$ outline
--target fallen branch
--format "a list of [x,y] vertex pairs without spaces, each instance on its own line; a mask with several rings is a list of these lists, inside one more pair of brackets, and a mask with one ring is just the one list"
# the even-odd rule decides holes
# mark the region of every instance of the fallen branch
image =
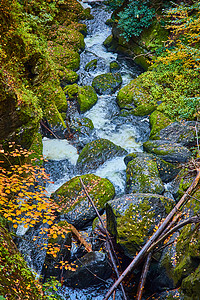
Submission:
[[41,126],[42,126],[47,130],[57,139],[59,139],[59,138],[51,129],[46,126],[42,120],[40,122]]
[[147,257],[143,268],[141,276],[140,281],[138,288],[137,294],[136,296],[136,300],[141,300],[142,298],[143,291],[146,279],[150,264],[152,255],[152,252],[150,252]]
[[72,233],[75,237],[76,238],[79,240],[82,245],[84,245],[85,248],[87,252],[92,252],[92,248],[91,247],[85,240],[78,231],[72,224],[69,224],[69,227]]
[[196,216],[185,220],[174,227],[166,233],[159,238],[161,239],[158,239],[155,243],[154,242],[148,250],[147,253],[150,253],[158,244],[162,242],[171,235],[178,230],[184,226],[192,223],[197,224],[195,223],[200,223],[200,216]]
[[[99,219],[106,236],[107,244],[107,246],[113,267],[117,276],[118,279],[119,277],[119,273],[113,256],[112,251],[115,253],[113,244],[109,234],[107,230],[104,225],[103,221],[94,203],[87,191],[85,186],[81,178],[80,177],[80,181],[83,188],[85,192],[87,197],[94,209]],[[120,283],[120,288],[121,288],[124,299],[127,300],[127,299],[122,283]],[[111,248],[112,246],[112,250],[111,252]]]
[[106,295],[105,294],[104,300],[108,300],[108,299],[113,292],[117,287],[123,280],[128,273],[144,258],[147,253],[147,251],[150,247],[162,233],[175,214],[186,201],[188,197],[188,196],[194,189],[197,185],[199,181],[200,177],[200,168],[196,170],[197,172],[196,176],[191,185],[187,190],[185,194],[184,194],[176,205],[168,215],[166,218],[157,230],[140,251],[121,275],[118,279],[109,290]]

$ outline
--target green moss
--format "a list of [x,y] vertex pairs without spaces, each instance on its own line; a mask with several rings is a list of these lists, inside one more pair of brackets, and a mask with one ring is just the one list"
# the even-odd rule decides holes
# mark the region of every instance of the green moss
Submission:
[[90,118],[85,117],[83,118],[76,118],[74,124],[73,123],[72,128],[75,132],[84,133],[88,133],[88,129],[90,130],[94,129],[94,126],[92,120],[88,119]]
[[69,85],[64,88],[65,95],[66,93],[68,97],[70,100],[76,99],[75,98],[77,97],[79,88],[77,84],[72,84],[74,85]]
[[87,71],[91,71],[92,69],[92,71],[96,69],[97,65],[97,59],[94,59],[92,60],[86,64],[84,69]]
[[129,193],[133,193],[137,192],[144,193],[149,193],[162,194],[164,187],[159,175],[159,174],[156,161],[148,157],[136,157],[128,163],[126,171],[126,178],[127,188]]
[[148,115],[153,112],[156,108],[156,106],[152,104],[142,104],[138,106],[133,110],[133,114],[136,116],[143,116]]
[[7,230],[0,225],[0,266],[1,264],[0,273],[0,294],[8,299],[16,299],[16,290],[18,299],[28,299],[35,300],[44,299],[43,294],[38,282],[35,280],[34,276],[28,267],[26,263],[14,244],[10,235]]
[[154,227],[166,213],[172,209],[173,205],[173,201],[165,197],[156,195],[140,193],[136,193],[123,196],[107,203],[106,207],[107,221],[107,227],[110,233],[116,237],[117,241],[124,249],[127,255],[133,257],[147,240],[152,233]]
[[104,42],[103,43],[103,44],[106,48],[110,50],[114,48],[113,45],[113,36],[111,35],[109,36],[108,36]]
[[75,71],[78,70],[80,63],[80,55],[72,49],[68,48],[66,48],[62,45],[60,45],[52,41],[49,41],[48,44],[48,50],[51,55],[53,61],[57,70],[60,70],[60,66],[65,68],[70,69]]
[[82,112],[86,112],[88,110],[97,102],[98,98],[96,93],[92,86],[85,86],[83,87],[79,87],[78,90],[78,100],[77,98],[80,107],[80,111]]
[[58,75],[60,79],[61,84],[65,86],[65,85],[70,84],[71,84],[75,83],[78,79],[79,75],[76,72],[66,68],[62,70],[60,70],[58,71]]
[[106,139],[99,139],[87,144],[82,150],[79,156],[77,161],[77,165],[82,164],[80,165],[86,168],[87,167],[91,167],[95,168],[96,164],[99,166],[100,165],[108,159],[113,157],[117,155],[122,156],[123,154],[127,154],[127,151],[122,148],[121,147],[116,145],[110,141]]
[[93,80],[92,85],[96,92],[100,94],[107,94],[114,93],[115,90],[120,86],[122,82],[122,78],[120,74],[121,73],[113,73],[115,74],[109,73],[105,73],[107,74],[103,74],[96,76]]
[[66,112],[67,110],[67,103],[65,94],[60,85],[58,78],[54,78],[52,73],[52,77],[47,81],[41,85],[37,88],[37,92],[43,112],[43,116],[47,118],[48,122],[53,126],[58,124],[62,124],[64,128],[66,126],[62,117],[60,113],[62,112]]
[[90,195],[97,207],[99,209],[104,207],[105,203],[113,198],[115,194],[115,190],[113,185],[108,179],[104,179],[92,174],[85,174],[87,175],[77,176],[73,178],[58,189],[52,196],[56,201],[63,208],[65,213],[73,209],[82,201],[88,200],[84,192],[82,186],[80,182],[80,178],[82,179],[84,184],[89,192]]
[[166,116],[162,113],[156,110],[150,115],[150,121],[151,129],[150,138],[152,139],[156,139],[156,137],[155,135],[162,129],[166,127],[172,123],[172,121]]
[[142,105],[155,105],[156,107],[156,103],[148,92],[148,89],[147,89],[143,86],[145,78],[141,75],[135,79],[133,80],[127,85],[120,90],[117,95],[117,102],[120,108],[125,108],[128,106],[126,105],[131,105],[133,108]]
[[140,245],[142,245],[148,233],[149,228],[151,228],[154,223],[154,212],[150,210],[151,206],[148,201],[149,200],[143,200],[145,201],[139,203],[137,207],[137,214],[141,215],[140,219],[137,218],[136,211],[136,209],[131,203],[129,208],[125,211],[125,213],[122,217],[117,220],[118,225],[117,226],[117,242],[118,242],[127,249],[130,254],[133,255],[139,250]]
[[115,61],[112,61],[110,64],[110,71],[111,73],[116,72],[120,69],[120,68],[119,64]]
[[83,86],[83,87],[76,85],[78,84],[75,84],[67,86],[64,89],[64,91],[67,95],[69,99],[74,100],[72,99],[77,99],[78,103],[79,104],[80,112],[85,112],[88,110],[97,102],[98,98],[94,89],[90,86]]
[[33,165],[37,165],[42,166],[43,162],[41,159],[41,158],[43,154],[43,150],[42,135],[40,133],[36,133],[34,137],[33,142],[29,150],[34,152],[33,153],[33,155],[32,153],[29,157],[29,159],[33,159],[32,163]]
[[199,267],[182,281],[181,288],[186,295],[190,297],[192,297],[193,300],[198,300],[200,289],[200,264]]

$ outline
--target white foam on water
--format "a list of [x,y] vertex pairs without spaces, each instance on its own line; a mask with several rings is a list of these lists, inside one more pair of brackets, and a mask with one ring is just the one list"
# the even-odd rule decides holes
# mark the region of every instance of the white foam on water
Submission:
[[136,131],[134,127],[130,125],[125,125],[124,123],[117,132],[109,133],[109,131],[99,131],[99,136],[100,138],[104,138],[109,140],[115,144],[122,147],[122,148],[126,149],[129,153],[134,152],[142,152],[142,144],[135,141],[135,139],[137,135]]
[[54,160],[62,160],[66,159],[68,160],[74,165],[76,164],[78,157],[77,149],[73,146],[66,140],[57,139],[53,139],[43,138],[43,155],[45,159]]
[[115,187],[116,190],[120,190],[122,192],[124,191],[125,181],[125,179],[123,175],[125,173],[126,167],[125,163],[124,162],[124,158],[122,157],[118,157],[111,160],[107,161],[101,166],[96,170],[95,175],[96,175],[102,178],[106,178],[110,180]]

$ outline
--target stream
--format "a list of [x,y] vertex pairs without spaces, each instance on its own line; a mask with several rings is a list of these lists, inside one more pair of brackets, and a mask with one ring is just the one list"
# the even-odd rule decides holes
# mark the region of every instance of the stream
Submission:
[[[143,151],[142,146],[143,142],[148,139],[150,131],[148,118],[144,117],[126,116],[120,113],[120,110],[116,102],[116,97],[118,90],[115,94],[98,96],[98,101],[91,109],[80,116],[89,118],[93,122],[94,128],[90,133],[84,133],[79,136],[79,144],[83,146],[88,143],[99,138],[107,139],[127,150],[129,153]],[[104,40],[111,34],[111,28],[105,24],[105,21],[111,17],[111,13],[105,10],[102,4],[90,4],[82,3],[84,7],[91,7],[91,13],[95,19],[85,21],[88,31],[85,41],[86,46],[84,51],[80,54],[81,60],[79,72],[79,85],[91,85],[93,78],[100,74],[106,73],[110,72],[110,62],[117,61],[120,66],[120,72],[123,80],[122,87],[143,72],[141,68],[123,57],[115,53],[108,52],[103,45]],[[79,149],[72,142],[65,139],[50,139],[44,136],[43,141],[43,155],[47,160],[45,167],[50,176],[52,183],[47,186],[47,191],[49,195],[60,187],[64,183],[75,176],[79,175],[75,167],[78,157]],[[117,195],[125,194],[126,171],[126,167],[124,163],[124,157],[115,157],[114,159],[106,161],[105,163],[92,173],[101,177],[109,179],[113,183]],[[81,300],[92,299],[101,300],[114,280],[108,279],[107,285],[91,287],[86,289],[78,289],[66,287],[59,288],[58,293],[62,299],[83,299]],[[45,256],[45,252],[36,253],[31,249],[32,245],[25,244],[18,246],[31,267],[40,275],[42,268],[42,262]],[[97,68],[93,71],[85,71],[85,65],[93,59],[97,59]],[[122,299],[120,291],[117,291],[115,299]],[[29,236],[36,234],[29,230]],[[18,230],[19,236],[25,233]]]
[[[99,138],[104,138],[125,149],[129,152],[141,152],[143,142],[147,140],[150,132],[148,119],[144,117],[137,117],[130,115],[126,117],[120,114],[120,110],[116,102],[116,97],[118,90],[116,93],[111,95],[104,95],[98,96],[98,101],[91,109],[80,116],[89,118],[93,122],[94,128],[91,133],[79,136],[80,142],[84,145]],[[88,31],[85,41],[86,46],[84,51],[81,54],[80,68],[78,72],[79,76],[79,85],[91,85],[94,77],[101,74],[110,72],[110,62],[117,61],[120,66],[120,71],[123,81],[122,86],[126,85],[133,79],[142,73],[142,69],[137,65],[132,63],[121,56],[107,51],[103,44],[105,40],[111,33],[111,28],[105,24],[105,21],[111,17],[111,13],[105,10],[102,5],[98,5],[91,7],[91,13],[95,19],[85,21]],[[47,189],[50,194],[60,187],[64,183],[73,177],[79,175],[75,169],[75,165],[78,158],[77,148],[73,146],[67,139],[62,140],[43,138],[43,154],[46,159],[49,160],[46,166],[47,172],[51,174],[51,179],[54,183],[49,185]],[[125,181],[125,171],[126,167],[124,163],[123,157],[117,157],[106,162],[92,173],[103,178],[109,179],[115,187],[117,195],[124,193]],[[97,68],[93,71],[86,72],[84,66],[93,59],[97,59]],[[90,6],[84,3],[84,7]]]

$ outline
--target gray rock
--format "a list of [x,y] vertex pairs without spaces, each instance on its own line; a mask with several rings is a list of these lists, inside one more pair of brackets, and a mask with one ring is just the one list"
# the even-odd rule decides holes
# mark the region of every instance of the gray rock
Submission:
[[80,178],[81,178],[87,189],[99,212],[103,211],[105,203],[110,200],[114,198],[115,190],[113,184],[107,179],[99,177],[93,174],[85,174],[87,175],[77,176],[73,178],[64,184],[55,192],[51,196],[61,208],[65,218],[70,224],[74,225],[77,229],[83,228],[85,224],[92,220],[96,217],[96,213],[94,209],[88,200],[83,190],[82,186],[80,182]]
[[133,194],[129,194],[107,202],[106,206],[107,222],[107,227],[110,233],[116,237],[116,240],[121,246],[124,250],[126,255],[130,256],[132,258],[147,240],[152,233],[154,228],[160,221],[164,217],[169,213],[174,205],[174,201],[160,195],[152,194],[138,193]]
[[158,171],[156,160],[149,156],[144,153],[138,156],[128,163],[126,171],[126,192],[130,194],[131,193],[149,193],[162,194],[164,191],[164,187]]
[[143,144],[144,150],[150,153],[152,153],[164,160],[171,163],[183,163],[188,161],[188,160],[191,156],[191,152],[185,147],[180,144],[174,143],[164,140],[149,140]]
[[176,177],[179,172],[179,168],[172,164],[168,162],[167,162],[160,158],[154,155],[149,153],[150,154],[145,153],[137,152],[136,153],[132,153],[127,155],[124,159],[125,164],[128,165],[128,163],[137,157],[143,158],[145,162],[146,159],[153,160],[155,163],[156,161],[158,171],[161,179],[163,182],[167,183],[171,181]]
[[113,73],[115,74],[109,73],[105,73],[107,74],[102,74],[97,76],[93,79],[92,86],[98,94],[103,95],[107,94],[111,94],[115,92],[120,86],[122,83],[122,78],[120,74],[118,73]]
[[197,127],[197,132],[199,136],[200,132],[200,123],[198,122],[193,121],[189,121],[183,123],[175,122],[164,128],[165,129],[160,130],[160,132],[155,135],[154,134],[154,139],[157,140],[166,140],[172,143],[178,143],[182,145],[183,146],[190,147],[196,145],[197,143],[196,131],[195,126]]
[[80,172],[84,173],[85,172],[89,172],[93,170],[95,170],[100,166],[106,161],[113,158],[118,156],[122,156],[127,154],[127,151],[119,146],[118,146],[106,139],[99,139],[87,144],[82,150],[77,161],[77,165],[76,165],[79,171]]
[[84,288],[89,286],[96,285],[102,283],[102,280],[106,280],[110,277],[112,273],[112,269],[110,264],[105,253],[99,252],[92,252],[88,253],[83,257],[74,262],[70,267],[74,268],[75,270],[73,271],[69,269],[69,270],[64,271],[63,278],[64,276],[64,284],[68,286],[80,288]]

